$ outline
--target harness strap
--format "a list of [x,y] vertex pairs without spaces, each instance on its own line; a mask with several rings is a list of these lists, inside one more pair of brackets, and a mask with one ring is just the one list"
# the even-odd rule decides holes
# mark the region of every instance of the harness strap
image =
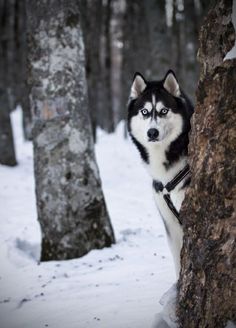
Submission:
[[166,184],[164,188],[169,192],[173,190],[190,172],[190,169],[188,164],[172,179],[172,180]]
[[173,203],[170,198],[170,195],[168,194],[164,194],[163,197],[167,205],[171,211],[175,216],[178,220],[180,224],[181,226],[182,224],[182,219],[181,221],[179,213],[176,209]]
[[162,192],[166,190],[167,192],[168,193],[163,193],[163,197],[167,205],[171,211],[175,216],[181,225],[182,225],[182,221],[180,218],[179,212],[176,209],[170,197],[170,196],[169,192],[173,190],[190,172],[190,169],[188,163],[173,179],[164,186],[163,185],[160,181],[154,180],[153,181],[153,186],[156,192]]

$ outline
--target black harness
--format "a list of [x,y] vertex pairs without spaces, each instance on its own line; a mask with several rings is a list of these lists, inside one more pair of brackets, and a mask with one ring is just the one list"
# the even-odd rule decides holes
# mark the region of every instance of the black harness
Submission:
[[186,176],[190,174],[190,169],[188,163],[173,179],[164,186],[163,185],[160,181],[154,180],[153,181],[153,186],[156,192],[161,192],[163,193],[163,197],[167,205],[171,211],[175,216],[181,225],[182,225],[182,221],[181,221],[179,213],[176,209],[170,197],[170,193]]

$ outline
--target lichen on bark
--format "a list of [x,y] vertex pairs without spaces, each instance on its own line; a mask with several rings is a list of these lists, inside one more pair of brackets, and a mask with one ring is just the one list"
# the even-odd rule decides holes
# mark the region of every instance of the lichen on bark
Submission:
[[111,226],[102,191],[99,173],[95,160],[94,148],[88,111],[83,38],[81,33],[78,3],[72,0],[53,0],[49,4],[44,1],[28,2],[29,32],[29,82],[34,125],[33,130],[35,175],[38,217],[42,230],[42,249],[41,260],[67,259],[82,256],[92,249],[110,246],[114,241],[114,234]]

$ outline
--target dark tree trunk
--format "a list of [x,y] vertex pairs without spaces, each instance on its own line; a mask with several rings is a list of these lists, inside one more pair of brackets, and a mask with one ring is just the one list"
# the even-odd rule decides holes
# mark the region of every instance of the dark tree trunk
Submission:
[[13,166],[17,164],[16,160],[10,116],[10,111],[12,108],[12,101],[11,76],[12,72],[11,69],[11,65],[13,65],[12,57],[13,29],[13,21],[14,17],[12,17],[14,12],[12,9],[14,6],[14,2],[5,0],[0,0],[0,28],[1,32],[0,37],[0,163],[6,165]]
[[32,121],[32,117],[30,109],[29,94],[27,83],[27,28],[26,5],[26,0],[16,1],[15,2],[15,22],[14,27],[15,35],[14,33],[15,43],[15,55],[14,88],[14,92],[16,99],[17,104],[21,105],[23,112],[23,128],[24,136],[26,140],[31,140]]
[[91,117],[94,140],[96,140],[96,129],[98,126],[109,132],[114,131],[114,121],[112,107],[111,71],[111,44],[110,35],[111,13],[111,0],[104,3],[102,0],[80,0],[80,6],[82,13],[82,25],[85,45],[86,65],[86,72],[88,83],[88,94],[90,115]]
[[96,129],[98,124],[99,98],[99,86],[101,79],[101,73],[100,50],[100,42],[102,30],[102,0],[94,0],[96,1],[88,0],[80,0],[81,18],[83,32],[84,38],[85,49],[86,67],[86,72],[88,87],[88,93],[89,111],[91,119],[94,140],[96,140]]
[[27,6],[29,21],[29,55],[30,71],[29,82],[31,90],[31,103],[34,119],[33,137],[34,141],[34,156],[36,187],[38,217],[42,230],[42,260],[61,260],[82,256],[92,249],[109,246],[115,241],[105,204],[98,170],[95,160],[91,126],[88,113],[87,94],[87,89],[85,77],[85,68],[84,47],[80,25],[78,1],[74,0],[53,0],[49,2],[35,2],[28,0]]
[[5,94],[1,89],[1,86],[0,89],[0,109],[1,107],[0,114],[0,164],[2,164],[10,166],[14,166],[17,164],[16,159],[14,148],[14,144],[12,130],[9,112],[7,104],[7,98]]
[[184,6],[181,7],[178,0],[173,0],[173,13],[172,24],[171,43],[172,47],[171,52],[171,61],[170,61],[172,69],[174,70],[182,87],[186,92],[189,96],[194,96],[190,92],[188,87],[189,83],[186,79],[186,54],[185,25],[185,21],[189,24],[189,18],[185,15]]
[[192,131],[189,148],[192,177],[191,185],[186,195],[181,214],[184,224],[184,241],[182,253],[182,267],[179,283],[178,314],[180,327],[189,328],[224,328],[228,320],[236,320],[236,216],[235,212],[236,196],[236,173],[235,169],[236,137],[235,131],[236,125],[236,117],[235,113],[236,103],[235,91],[236,87],[236,59],[223,61],[224,57],[234,44],[235,32],[231,21],[232,1],[221,0],[214,3],[214,7],[210,10],[200,33],[200,41],[199,58],[201,65],[200,79],[197,91],[197,104],[192,123]]
[[[150,57],[150,67],[146,68],[150,70],[149,74],[152,79],[162,79],[165,75],[167,71],[170,67],[171,53],[171,46],[170,29],[167,25],[167,19],[166,14],[165,1],[147,0],[145,3],[145,14],[148,27],[148,34],[146,38],[146,42],[148,42],[150,46],[150,53],[148,54]],[[140,44],[140,46],[145,47],[145,44]]]
[[134,75],[137,71],[141,72],[146,78],[150,78],[150,59],[151,61],[150,55],[151,51],[148,36],[148,25],[146,20],[145,9],[145,2],[141,0],[137,0],[131,1],[126,0],[126,9],[124,14],[123,33],[123,52],[122,75],[121,79],[122,83],[122,95],[121,108],[123,112],[121,116],[123,120],[126,119],[127,113],[127,103],[129,95],[131,82]]
[[125,7],[125,0],[113,0],[111,4],[112,10],[111,21],[110,25],[111,53],[111,80],[112,92],[111,90],[112,96],[112,111],[114,119],[113,120],[114,127],[119,123],[122,118],[121,116],[123,115],[121,105],[121,87],[122,65],[122,34],[123,18]]
[[111,75],[112,71],[111,44],[111,29],[112,7],[112,0],[108,0],[106,4],[103,7],[103,38],[101,46],[102,46],[102,50],[103,55],[101,59],[102,63],[102,75],[100,81],[100,91],[101,89],[100,96],[103,98],[100,98],[99,118],[99,126],[101,127],[109,133],[114,131],[114,116],[112,102],[112,79]]
[[185,59],[185,77],[184,77],[186,93],[194,100],[195,92],[197,83],[199,76],[199,65],[196,60],[197,52],[199,46],[198,41],[198,36],[200,16],[200,7],[197,11],[196,5],[196,1],[192,0],[184,0],[184,24],[185,42],[184,46],[185,52],[184,61]]

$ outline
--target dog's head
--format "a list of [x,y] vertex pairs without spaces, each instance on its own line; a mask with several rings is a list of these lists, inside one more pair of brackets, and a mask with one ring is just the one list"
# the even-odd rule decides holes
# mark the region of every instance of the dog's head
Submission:
[[130,98],[128,109],[128,126],[129,132],[138,142],[147,147],[164,142],[170,142],[176,139],[179,135],[185,131],[189,132],[190,126],[190,119],[193,109],[187,97],[182,92],[174,72],[169,70],[163,80],[150,82],[145,80],[145,79],[140,73],[136,73],[131,87]]

